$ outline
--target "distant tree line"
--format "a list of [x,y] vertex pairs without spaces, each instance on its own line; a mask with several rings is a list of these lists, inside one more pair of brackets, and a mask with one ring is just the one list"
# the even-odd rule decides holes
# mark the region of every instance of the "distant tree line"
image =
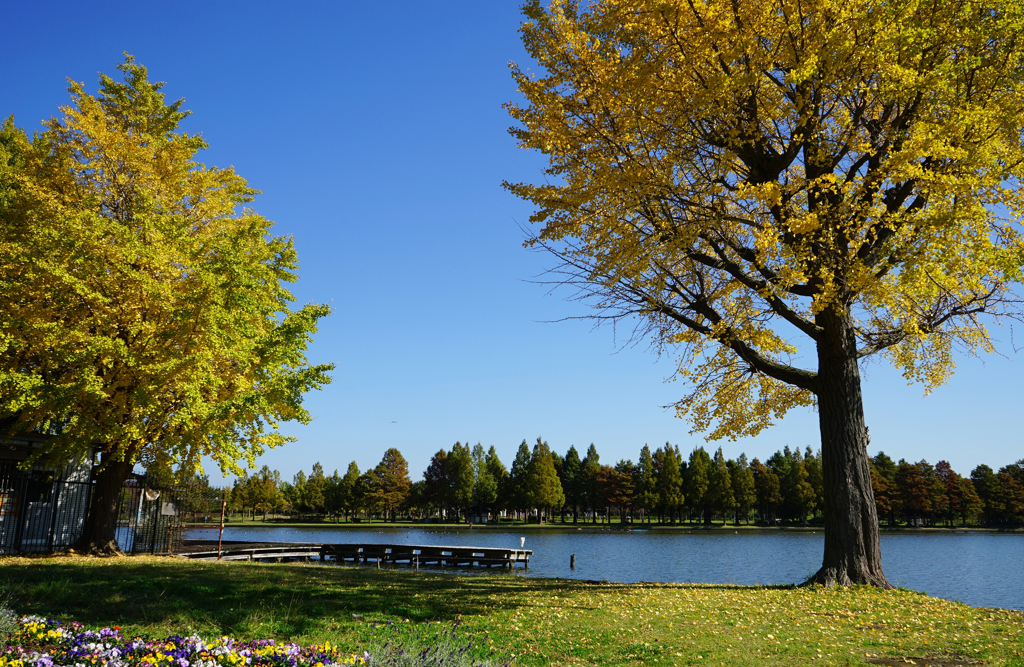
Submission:
[[[229,507],[248,516],[287,514],[350,521],[397,520],[399,516],[422,520],[475,521],[519,520],[524,522],[676,524],[757,523],[764,525],[804,525],[820,523],[825,510],[821,453],[787,447],[762,461],[741,456],[727,460],[719,447],[712,455],[699,446],[684,457],[677,446],[667,444],[653,451],[645,444],[636,462],[622,459],[613,465],[604,464],[592,443],[582,457],[574,445],[563,455],[554,452],[541,437],[531,446],[524,439],[507,469],[494,448],[458,442],[449,450],[442,449],[433,455],[420,481],[412,482],[405,459],[397,449],[388,449],[377,466],[362,473],[353,461],[344,474],[327,475],[318,462],[309,473],[299,472],[289,484],[267,467],[238,479],[229,494]],[[987,465],[978,466],[966,478],[954,472],[947,461],[894,462],[882,451],[871,459],[872,480],[879,518],[889,526],[980,525],[1010,529],[1024,524],[1024,459],[995,471]]]
[[967,478],[957,474],[945,460],[933,465],[924,460],[913,464],[901,459],[897,464],[881,452],[871,459],[872,483],[880,520],[885,519],[891,527],[903,523],[917,525],[959,525],[979,524],[991,527],[1015,528],[1024,524],[1024,459],[995,471],[987,465],[978,465]]

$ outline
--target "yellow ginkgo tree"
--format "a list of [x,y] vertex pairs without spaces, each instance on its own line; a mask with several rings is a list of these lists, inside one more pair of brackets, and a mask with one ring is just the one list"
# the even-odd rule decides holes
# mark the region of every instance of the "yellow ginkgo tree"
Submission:
[[271,236],[271,222],[244,207],[257,193],[233,169],[209,167],[195,161],[204,139],[178,131],[182,101],[166,104],[160,83],[149,82],[146,69],[129,58],[121,66],[123,82],[102,75],[99,95],[89,95],[79,83],[69,85],[73,101],[31,141],[8,119],[0,132],[0,417],[10,430],[34,430],[55,435],[51,446],[39,454],[51,466],[82,458],[91,449],[101,454],[89,514],[78,549],[102,552],[115,549],[116,511],[121,488],[136,462],[197,470],[203,457],[211,457],[223,470],[238,473],[266,449],[291,440],[276,431],[280,420],[309,421],[302,394],[330,382],[330,365],[310,365],[303,354],[327,306],[309,305],[291,312],[285,283],[294,281],[297,260],[291,239]]
[[679,373],[693,388],[675,407],[711,438],[753,436],[794,407],[814,405],[819,418],[825,489],[825,543],[823,565],[812,580],[828,585],[862,583],[888,587],[881,565],[878,529],[869,471],[859,363],[882,356],[927,390],[947,380],[953,370],[955,347],[984,351],[993,348],[986,323],[1020,313],[1013,290],[1020,277],[1024,100],[1024,5],[1015,1],[747,0],[554,0],[546,7],[534,0],[525,6],[524,44],[540,70],[512,69],[526,104],[509,104],[520,146],[544,152],[550,163],[545,184],[508,183],[511,192],[534,203],[539,231],[529,242],[558,257],[555,279],[576,287],[600,318],[630,318],[667,353],[678,354]]

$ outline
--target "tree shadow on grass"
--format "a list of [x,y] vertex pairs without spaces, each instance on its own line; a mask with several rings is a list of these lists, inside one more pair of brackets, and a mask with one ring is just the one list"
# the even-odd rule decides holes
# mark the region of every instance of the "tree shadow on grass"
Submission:
[[226,634],[241,638],[268,636],[284,639],[326,632],[351,632],[361,623],[395,617],[413,622],[432,620],[451,621],[463,616],[484,615],[529,603],[527,593],[546,590],[564,592],[588,586],[581,582],[527,578],[509,575],[457,575],[401,569],[280,564],[214,563],[161,559],[118,558],[114,559],[42,559],[3,564],[1,577],[14,591],[16,612],[83,622],[90,626],[122,626],[156,634],[195,631],[203,635]]

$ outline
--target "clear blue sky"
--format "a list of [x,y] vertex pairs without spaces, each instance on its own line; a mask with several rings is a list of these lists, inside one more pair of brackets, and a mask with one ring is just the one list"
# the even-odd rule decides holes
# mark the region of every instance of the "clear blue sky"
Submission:
[[[99,70],[113,75],[124,51],[134,54],[173,100],[183,96],[192,114],[183,127],[207,138],[207,164],[230,165],[263,192],[254,207],[295,240],[301,262],[297,302],[328,302],[334,308],[310,351],[311,360],[336,362],[335,382],[305,402],[316,418],[309,426],[285,426],[299,441],[262,457],[286,479],[319,460],[329,472],[355,460],[362,470],[374,466],[388,447],[401,449],[417,479],[433,453],[458,441],[494,445],[508,465],[520,440],[543,436],[558,453],[595,443],[604,463],[637,456],[640,447],[671,442],[688,451],[704,441],[664,406],[683,396],[685,386],[662,381],[674,371],[667,359],[659,361],[644,345],[623,349],[610,327],[594,331],[589,322],[548,322],[587,311],[531,281],[549,264],[546,257],[523,249],[519,224],[526,224],[531,209],[502,190],[501,180],[540,180],[543,157],[519,150],[505,131],[511,122],[500,105],[518,97],[508,71],[508,61],[526,62],[518,34],[518,0],[419,2],[388,3],[8,2],[0,28],[0,112],[31,131],[68,101],[65,76],[96,90]],[[1004,356],[963,360],[951,383],[928,397],[880,363],[865,367],[866,413],[872,436],[871,454],[881,449],[894,458],[947,460],[964,475],[980,462],[998,467],[1024,457],[1021,423],[1021,355],[1013,352],[1010,329],[996,330]],[[816,414],[803,410],[755,439],[722,443],[726,456],[766,457],[785,445],[818,447]]]

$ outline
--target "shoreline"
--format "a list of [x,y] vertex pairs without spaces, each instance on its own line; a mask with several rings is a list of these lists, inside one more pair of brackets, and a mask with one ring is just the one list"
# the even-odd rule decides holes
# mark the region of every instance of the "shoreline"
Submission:
[[[371,523],[294,522],[277,520],[264,521],[227,522],[224,529],[255,528],[263,527],[362,531],[367,530],[455,530],[468,532],[477,531],[533,531],[592,532],[646,532],[684,533],[705,532],[764,533],[769,532],[824,533],[824,526],[702,526],[670,525],[640,526],[551,524],[539,525],[527,524],[505,525],[483,524],[410,523],[393,523],[387,522]],[[1024,535],[1024,529],[1000,529],[976,527],[880,527],[880,534],[935,534],[939,535],[968,534]],[[184,529],[200,529],[219,530],[219,524],[207,523],[184,524]]]

